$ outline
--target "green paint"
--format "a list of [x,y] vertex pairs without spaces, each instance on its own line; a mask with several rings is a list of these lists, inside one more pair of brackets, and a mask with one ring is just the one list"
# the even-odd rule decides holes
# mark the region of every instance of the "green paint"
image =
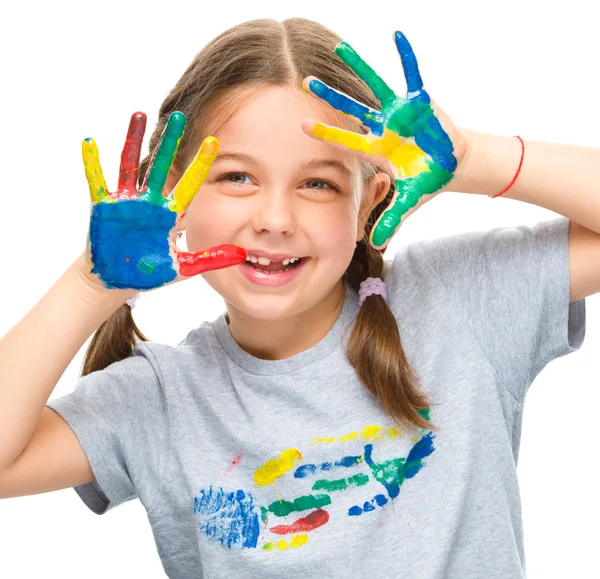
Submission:
[[404,215],[415,206],[423,195],[423,191],[429,191],[436,192],[449,182],[453,176],[452,172],[447,171],[428,159],[424,159],[430,171],[425,171],[414,177],[396,180],[396,187],[398,194],[393,204],[385,210],[377,225],[371,233],[372,246],[381,247],[392,237],[399,226]]
[[283,500],[274,502],[269,505],[268,510],[276,516],[286,516],[290,513],[300,511],[317,508],[330,504],[331,504],[331,500],[329,496],[324,494],[320,494],[316,495],[309,495],[298,497],[292,502]]
[[405,100],[395,97],[396,101],[391,108],[395,109],[386,123],[387,128],[404,137],[413,137],[415,133],[414,127],[418,120],[419,125],[427,126],[428,119],[435,116],[433,110],[429,104],[419,100],[413,100],[408,106]]
[[149,274],[155,269],[156,265],[153,265],[146,262],[142,260],[140,260],[137,265],[138,270],[145,274]]
[[162,194],[165,183],[174,158],[178,148],[180,140],[184,132],[187,120],[184,114],[178,111],[174,111],[170,116],[161,138],[157,153],[153,160],[148,179],[147,190],[145,196],[148,203],[161,206],[164,202],[164,198]]
[[335,53],[356,73],[367,85],[384,106],[397,98],[393,91],[389,87],[382,78],[378,76],[375,72],[354,50],[347,42],[341,42],[336,46]]
[[365,486],[369,481],[369,476],[362,473],[359,473],[347,479],[340,479],[331,481],[324,479],[317,480],[313,485],[312,490],[323,490],[330,492],[342,490],[346,490],[350,486]]
[[399,474],[404,471],[403,465],[405,460],[404,456],[399,458],[391,459],[382,463],[373,463],[369,465],[375,479],[386,487],[395,483],[400,486],[403,481],[404,477]]

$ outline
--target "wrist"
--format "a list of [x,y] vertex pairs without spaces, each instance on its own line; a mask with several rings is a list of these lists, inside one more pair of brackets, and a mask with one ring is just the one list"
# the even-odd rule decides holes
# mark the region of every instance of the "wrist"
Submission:
[[86,303],[100,306],[104,309],[114,311],[123,304],[130,298],[139,292],[135,289],[112,289],[105,287],[97,275],[91,272],[91,262],[86,256],[82,254],[74,261],[70,267],[73,281],[78,287],[79,292],[83,299]]
[[[448,190],[465,193],[492,195],[496,195],[507,187],[514,178],[519,166],[522,151],[520,140],[514,137],[489,134],[470,130],[464,130],[465,135],[468,140],[467,152],[455,172],[455,176],[448,185]],[[509,197],[512,187],[502,196]]]

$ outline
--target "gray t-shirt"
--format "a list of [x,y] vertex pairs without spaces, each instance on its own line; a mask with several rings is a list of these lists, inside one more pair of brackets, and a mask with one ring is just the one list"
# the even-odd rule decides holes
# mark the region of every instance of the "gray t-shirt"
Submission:
[[169,578],[415,577],[421,579],[514,579],[526,576],[521,508],[516,468],[525,395],[532,381],[549,361],[581,348],[585,332],[585,300],[569,304],[568,219],[561,216],[532,226],[502,227],[412,243],[396,251],[386,276],[390,306],[398,321],[404,350],[434,402],[427,415],[440,431],[394,428],[375,399],[358,380],[344,353],[348,327],[358,310],[357,293],[346,285],[344,308],[331,331],[315,347],[284,360],[261,360],[247,353],[233,340],[224,316],[195,328],[177,347],[150,342],[136,346],[133,356],[80,379],[73,392],[47,403],[71,425],[90,462],[97,481],[74,488],[87,506],[99,515],[130,499],[139,498],[147,511],[163,566]]

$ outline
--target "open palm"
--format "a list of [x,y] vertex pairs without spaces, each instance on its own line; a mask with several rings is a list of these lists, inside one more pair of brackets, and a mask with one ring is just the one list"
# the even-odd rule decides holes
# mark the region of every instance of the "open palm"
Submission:
[[82,144],[83,160],[92,203],[88,242],[93,271],[107,288],[149,290],[207,271],[236,265],[246,261],[246,252],[241,246],[234,244],[219,245],[202,252],[181,252],[176,245],[176,225],[205,179],[218,151],[218,141],[213,137],[206,137],[194,159],[168,197],[163,196],[163,189],[187,121],[184,113],[176,112],[171,114],[140,189],[136,188],[141,147],[146,124],[146,114],[138,112],[132,115],[122,155],[117,192],[108,192],[99,161],[97,147],[93,139],[85,139]]
[[[402,63],[407,86],[406,99],[397,95],[354,50],[349,44],[340,41],[335,50],[340,57],[369,87],[382,104],[381,110],[373,109],[336,90],[314,77],[307,77],[302,84],[304,88],[337,110],[358,120],[367,132],[362,134],[315,122],[308,125],[308,134],[337,146],[357,152],[360,156],[389,171],[395,178],[396,191],[393,198],[372,229],[370,242],[377,249],[385,248],[405,218],[421,204],[434,196],[452,179],[458,160],[464,156],[463,138],[446,115],[433,104],[423,85],[415,55],[406,37],[401,32],[395,31],[395,41]],[[441,119],[449,132],[442,127]]]

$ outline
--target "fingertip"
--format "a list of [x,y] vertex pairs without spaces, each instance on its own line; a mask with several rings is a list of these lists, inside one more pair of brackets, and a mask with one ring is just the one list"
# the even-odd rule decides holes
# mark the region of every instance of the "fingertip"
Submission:
[[213,136],[207,136],[204,140],[202,146],[203,152],[207,155],[211,156],[217,154],[219,147],[219,142],[217,138]]

